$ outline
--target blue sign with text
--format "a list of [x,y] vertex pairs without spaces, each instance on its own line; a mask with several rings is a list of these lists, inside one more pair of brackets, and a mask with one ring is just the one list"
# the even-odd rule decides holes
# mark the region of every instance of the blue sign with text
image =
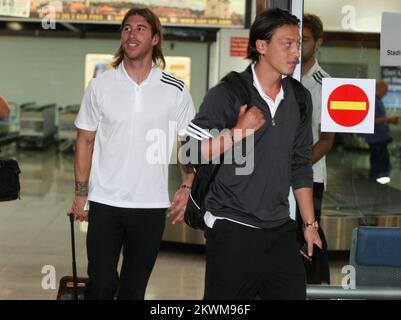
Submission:
[[401,108],[401,67],[381,67],[381,74],[382,78],[388,85],[388,91],[386,95],[382,100],[386,108]]

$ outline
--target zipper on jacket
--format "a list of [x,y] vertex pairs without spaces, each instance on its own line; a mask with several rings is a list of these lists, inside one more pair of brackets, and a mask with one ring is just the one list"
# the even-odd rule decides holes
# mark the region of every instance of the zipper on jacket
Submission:
[[[275,126],[276,124],[275,117],[276,113],[275,114],[273,117],[270,110],[270,106],[268,109],[271,117],[272,122],[272,126]],[[276,111],[277,113],[278,109],[282,103],[282,101],[285,99],[282,99],[276,109]]]
[[[267,108],[267,110],[270,116],[271,120],[272,126],[275,126],[276,124],[275,117],[273,116],[272,115],[269,105],[266,101],[265,103]],[[281,104],[282,102],[281,100],[278,106],[277,105],[276,112],[278,108]]]
[[267,110],[270,116],[272,124],[272,126],[275,126],[276,124],[274,117],[273,117],[271,112],[270,109],[269,105],[266,103],[267,107]]

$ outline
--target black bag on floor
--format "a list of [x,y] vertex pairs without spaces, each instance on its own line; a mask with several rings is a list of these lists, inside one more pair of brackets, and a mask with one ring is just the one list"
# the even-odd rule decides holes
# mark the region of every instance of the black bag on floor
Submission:
[[75,247],[74,224],[74,214],[69,214],[70,225],[71,233],[72,260],[72,264],[73,276],[65,276],[60,279],[59,288],[57,296],[57,300],[85,300],[85,291],[87,286],[88,278],[81,277],[77,278],[76,261]]
[[17,161],[13,159],[0,158],[0,201],[7,201],[19,199],[20,195],[20,186],[19,175],[21,172]]

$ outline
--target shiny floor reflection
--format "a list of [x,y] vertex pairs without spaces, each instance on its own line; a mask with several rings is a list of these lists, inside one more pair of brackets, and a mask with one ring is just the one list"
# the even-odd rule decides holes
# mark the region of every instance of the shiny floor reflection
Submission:
[[[53,149],[42,151],[15,150],[15,148],[3,148],[3,156],[15,156],[19,161],[22,170],[21,181],[22,189],[21,200],[0,203],[0,299],[56,299],[58,282],[63,275],[71,275],[71,261],[69,224],[66,213],[70,206],[73,194],[73,156],[69,154],[62,154]],[[146,299],[201,299],[203,292],[204,270],[205,261],[202,254],[177,252],[169,250],[162,250],[159,255],[146,292]],[[339,184],[343,178],[340,173],[347,171],[338,169],[349,167],[360,170],[361,174],[367,173],[368,157],[367,153],[349,154],[334,154],[329,158],[329,183],[327,200],[324,205],[329,212],[335,213],[338,206],[345,201],[349,195],[349,190],[340,190]],[[85,225],[81,225],[76,232],[78,272],[81,277],[86,275]],[[331,263],[331,276],[332,284],[340,284],[343,277],[341,270],[348,261],[339,259]],[[401,189],[401,172],[399,164],[394,163],[390,185],[397,190]],[[56,278],[55,284],[49,280],[47,271],[54,267]],[[359,199],[362,203],[368,199]],[[356,187],[351,184],[350,188]]]

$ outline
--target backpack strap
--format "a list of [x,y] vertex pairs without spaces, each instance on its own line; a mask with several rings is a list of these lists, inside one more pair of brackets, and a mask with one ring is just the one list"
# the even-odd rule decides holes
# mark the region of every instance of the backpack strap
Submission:
[[290,84],[293,89],[296,100],[300,110],[300,113],[301,121],[304,121],[307,112],[307,108],[306,99],[307,101],[305,88],[300,82],[293,78],[288,76],[286,79],[289,79]]
[[[250,105],[251,99],[251,94],[248,85],[242,77],[238,72],[233,71],[224,76],[221,81],[226,82],[239,100],[241,105],[246,104]],[[290,84],[293,89],[296,100],[300,110],[301,121],[304,121],[307,111],[307,101],[305,88],[300,82],[295,79],[291,77],[285,77]]]
[[250,90],[247,83],[245,81],[242,77],[238,72],[232,71],[222,78],[221,82],[226,82],[230,87],[231,90],[236,96],[239,100],[242,106],[244,103],[249,105],[251,101],[251,97]]

